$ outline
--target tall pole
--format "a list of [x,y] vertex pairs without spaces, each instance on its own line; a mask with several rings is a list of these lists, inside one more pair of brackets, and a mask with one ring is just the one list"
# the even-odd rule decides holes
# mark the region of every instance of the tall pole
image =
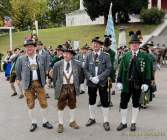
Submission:
[[152,7],[152,0],[149,0],[148,3],[148,9],[151,9]]
[[161,9],[161,0],[158,0],[157,7],[160,11]]
[[9,28],[9,33],[10,45],[10,50],[12,50],[12,28]]

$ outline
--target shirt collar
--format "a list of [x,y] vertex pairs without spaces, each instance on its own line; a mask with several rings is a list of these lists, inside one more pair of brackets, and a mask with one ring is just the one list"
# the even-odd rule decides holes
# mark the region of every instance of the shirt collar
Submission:
[[[64,60],[64,64],[67,65],[68,62]],[[69,62],[71,67],[71,60]]]
[[98,52],[93,51],[95,52],[92,53],[97,54],[98,54],[98,57],[101,53],[100,49]]
[[136,52],[132,51],[132,55],[136,54],[136,57],[139,51],[138,49]]
[[32,59],[30,60],[36,59],[37,54],[35,54],[33,55],[35,56],[31,57],[27,55],[29,59]]

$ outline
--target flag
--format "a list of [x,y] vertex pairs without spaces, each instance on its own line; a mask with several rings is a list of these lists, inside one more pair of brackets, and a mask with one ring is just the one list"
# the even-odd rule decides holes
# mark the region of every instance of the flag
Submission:
[[116,39],[115,34],[114,25],[112,15],[112,3],[111,3],[109,12],[107,24],[105,32],[105,35],[111,35],[112,37],[112,45],[111,47],[116,53],[117,51]]

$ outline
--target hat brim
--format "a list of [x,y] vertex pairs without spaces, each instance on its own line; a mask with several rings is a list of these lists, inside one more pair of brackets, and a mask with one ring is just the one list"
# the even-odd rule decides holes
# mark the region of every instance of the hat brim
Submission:
[[24,48],[25,47],[29,45],[34,45],[32,46],[36,47],[36,44],[32,43],[26,43],[28,44],[24,44]]
[[68,52],[74,55],[77,53],[73,50],[61,50],[64,52]]
[[155,46],[153,44],[149,43],[146,44],[149,46]]
[[136,43],[142,44],[141,43],[143,42],[139,41],[130,41],[129,44]]
[[94,42],[98,43],[102,45],[105,44],[101,41],[97,40],[92,40],[92,42]]

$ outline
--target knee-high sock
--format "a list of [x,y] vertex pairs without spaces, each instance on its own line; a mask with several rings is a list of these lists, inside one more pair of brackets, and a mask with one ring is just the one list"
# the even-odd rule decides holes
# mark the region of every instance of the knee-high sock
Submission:
[[138,116],[139,108],[134,108],[133,106],[132,111],[132,118],[131,123],[136,123],[137,117]]
[[63,124],[65,122],[63,121],[64,115],[64,110],[58,110],[58,118],[59,124]]
[[89,105],[89,109],[90,117],[91,119],[95,119],[95,105]]
[[32,123],[37,123],[36,118],[35,120],[34,109],[28,109],[28,113]]
[[75,110],[77,109],[70,109],[70,113],[69,111],[70,117],[70,122],[76,121],[75,120]]
[[121,109],[121,117],[122,121],[121,119],[122,123],[122,124],[126,124],[127,122],[127,109]]
[[11,85],[11,89],[12,89],[14,93],[16,93],[16,89],[14,85],[14,83],[9,84]]
[[108,120],[109,116],[109,108],[107,106],[106,108],[102,107],[103,116],[104,118],[104,122],[109,122],[109,118]]
[[41,108],[40,111],[42,118],[43,123],[46,123],[47,121],[46,117],[48,112],[47,111],[46,107],[45,109]]

